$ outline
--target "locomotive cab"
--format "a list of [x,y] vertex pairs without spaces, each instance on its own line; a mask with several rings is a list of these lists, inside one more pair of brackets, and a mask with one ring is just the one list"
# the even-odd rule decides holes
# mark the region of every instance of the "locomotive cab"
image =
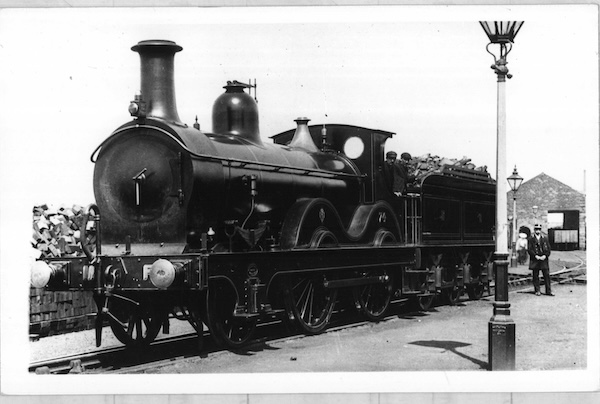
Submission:
[[[321,125],[309,125],[308,127],[313,143],[320,146],[321,151],[342,155],[352,161],[363,175],[361,199],[360,203],[372,203],[381,199],[388,199],[391,194],[381,184],[380,166],[384,159],[384,152],[385,142],[394,135],[394,133],[380,130],[341,124],[325,124]],[[271,137],[275,143],[285,145],[290,144],[294,135],[294,129],[277,134]]]

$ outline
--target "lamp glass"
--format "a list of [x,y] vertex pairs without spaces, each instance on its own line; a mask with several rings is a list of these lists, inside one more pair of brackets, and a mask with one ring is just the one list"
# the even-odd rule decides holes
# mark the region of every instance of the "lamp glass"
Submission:
[[517,34],[525,21],[480,21],[480,23],[491,43],[513,43]]
[[511,176],[508,177],[507,180],[513,192],[516,192],[522,183],[523,182],[523,178],[519,176],[516,167],[515,167]]

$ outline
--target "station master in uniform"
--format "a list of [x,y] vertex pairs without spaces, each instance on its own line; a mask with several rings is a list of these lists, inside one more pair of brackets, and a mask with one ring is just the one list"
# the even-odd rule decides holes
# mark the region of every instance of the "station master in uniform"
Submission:
[[542,227],[540,224],[534,224],[534,233],[528,241],[528,252],[530,259],[529,269],[533,270],[533,282],[536,296],[541,296],[540,289],[539,271],[541,270],[544,278],[545,288],[545,295],[554,296],[551,290],[549,271],[549,257],[551,252],[548,238],[540,232]]

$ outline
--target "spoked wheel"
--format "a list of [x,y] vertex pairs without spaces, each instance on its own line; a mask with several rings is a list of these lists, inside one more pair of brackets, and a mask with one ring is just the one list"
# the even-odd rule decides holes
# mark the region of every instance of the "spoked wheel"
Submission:
[[362,276],[366,278],[379,277],[383,281],[381,282],[353,287],[353,294],[355,305],[361,314],[371,321],[378,321],[383,317],[390,304],[391,299],[393,292],[393,282],[391,277],[384,270],[363,271]]
[[327,325],[333,310],[337,295],[337,289],[328,289],[324,287],[324,281],[325,279],[323,275],[308,275],[306,276],[298,276],[291,279],[286,290],[286,307],[289,318],[304,332],[308,334],[315,334],[321,332]]
[[159,332],[163,323],[165,317],[164,313],[147,305],[142,304],[138,306],[131,302],[110,296],[108,304],[108,314],[109,324],[114,334],[119,341],[129,347],[136,348],[147,346],[155,339]]
[[452,287],[446,289],[445,291],[445,295],[450,305],[456,305],[459,301],[463,291],[458,285],[456,279],[454,279]]
[[483,272],[486,267],[484,264],[477,264],[472,266],[472,273],[471,282],[466,286],[466,290],[470,300],[478,300],[482,298],[485,290],[487,286],[483,280],[484,276]]
[[256,320],[254,319],[235,317],[234,314],[237,298],[235,292],[232,287],[224,283],[217,282],[210,285],[206,293],[206,301],[207,311],[206,316],[209,329],[213,338],[218,345],[231,349],[237,349],[245,345],[252,339],[256,326]]
[[485,287],[485,285],[481,282],[477,282],[479,283],[468,285],[467,287],[467,291],[468,295],[471,300],[478,300],[482,298],[484,293]]
[[417,298],[417,304],[418,308],[422,311],[428,311],[431,307],[432,304],[435,297],[434,293],[429,295],[419,296]]
[[417,308],[421,311],[428,311],[431,307],[434,301],[436,296],[435,292],[430,290],[430,283],[434,281],[429,279],[429,273],[435,273],[437,265],[428,270],[428,274],[420,275],[420,290],[423,294],[416,296],[416,302]]

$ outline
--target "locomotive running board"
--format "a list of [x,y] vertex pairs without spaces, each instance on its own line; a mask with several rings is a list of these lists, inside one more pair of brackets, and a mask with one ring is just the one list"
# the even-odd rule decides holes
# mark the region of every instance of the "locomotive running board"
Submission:
[[338,288],[358,286],[370,284],[383,283],[388,282],[389,278],[386,274],[381,276],[357,278],[334,280],[325,280],[322,285],[326,288]]
[[281,314],[285,313],[286,309],[268,309],[255,313],[251,313],[245,312],[245,306],[238,306],[235,310],[232,317],[239,318],[250,319],[254,319],[272,317],[276,317]]

